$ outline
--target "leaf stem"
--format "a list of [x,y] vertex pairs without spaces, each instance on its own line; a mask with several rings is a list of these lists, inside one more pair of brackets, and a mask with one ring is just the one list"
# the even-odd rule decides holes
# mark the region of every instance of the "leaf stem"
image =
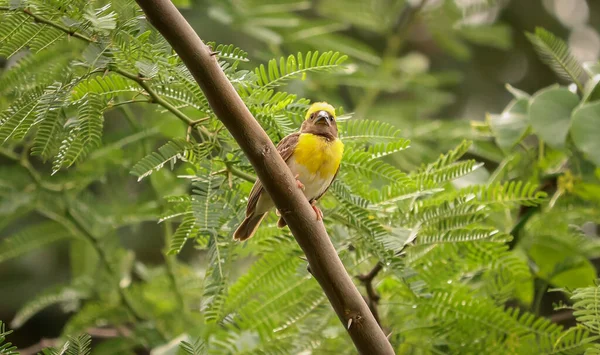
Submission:
[[[94,39],[60,24],[54,22],[41,16],[35,14],[31,12],[30,8],[25,8],[20,11],[35,19],[36,22],[48,25],[66,33],[70,36],[89,42],[93,43],[97,42]],[[15,11],[8,7],[0,7],[0,11]]]
[[255,176],[251,174],[245,172],[239,169],[232,164],[227,162],[225,163],[226,167],[227,171],[228,171],[233,175],[238,177],[249,182],[253,183],[257,180]]

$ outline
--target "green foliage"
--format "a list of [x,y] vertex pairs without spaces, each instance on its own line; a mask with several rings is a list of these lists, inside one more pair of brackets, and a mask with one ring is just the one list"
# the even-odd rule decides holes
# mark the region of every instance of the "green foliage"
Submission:
[[68,339],[60,349],[54,348],[46,348],[42,351],[44,355],[87,355],[91,354],[91,336],[87,334],[83,334],[76,337],[73,336],[68,338]]
[[200,339],[198,339],[192,343],[187,343],[189,342],[182,341],[180,346],[182,351],[186,354],[193,355],[202,355],[206,353],[205,345],[203,341]]
[[[515,99],[498,115],[492,115],[471,134],[458,123],[424,120],[453,101],[452,86],[461,80],[459,73],[428,70],[432,62],[424,53],[407,51],[411,24],[418,23],[431,34],[431,43],[459,60],[470,57],[469,42],[506,50],[511,44],[511,29],[495,20],[504,1],[439,1],[436,6],[403,1],[366,2],[361,0],[269,3],[247,0],[239,2],[206,1],[208,16],[268,46],[256,53],[227,44],[207,43],[243,101],[275,143],[299,128],[312,98],[337,104],[339,131],[346,148],[338,177],[319,204],[324,212],[324,224],[346,268],[354,277],[382,265],[371,286],[379,294],[378,315],[398,353],[503,353],[536,354],[594,352],[598,333],[597,297],[590,283],[597,273],[589,259],[600,257],[600,243],[583,232],[585,223],[597,223],[600,200],[597,135],[598,81],[592,78],[579,92],[556,86],[531,95],[508,86]],[[212,354],[352,353],[351,343],[318,283],[313,278],[290,231],[276,228],[276,215],[268,215],[251,241],[239,244],[231,237],[244,215],[246,198],[255,179],[249,162],[209,106],[205,96],[172,48],[140,15],[133,2],[103,2],[26,0],[17,3],[0,0],[0,51],[11,63],[0,75],[0,216],[0,264],[55,242],[67,239],[72,279],[65,284],[49,288],[21,306],[11,324],[16,329],[51,305],[72,314],[61,332],[60,349],[45,349],[46,354],[90,354],[91,336],[72,337],[96,326],[120,330],[116,338],[98,343],[98,353],[149,351]],[[546,62],[578,84],[583,72],[562,41],[540,29],[529,37]],[[577,326],[566,329],[547,320],[541,305],[548,287],[572,288]],[[149,248],[159,240],[165,254],[158,261],[128,248],[134,240]],[[0,349],[12,349],[1,344],[8,333],[1,329]],[[586,73],[600,73],[598,67],[586,66]],[[37,222],[22,227],[24,217]]]
[[325,71],[333,69],[342,64],[348,57],[337,52],[329,51],[321,54],[317,51],[313,53],[309,51],[305,54],[300,53],[296,56],[291,55],[286,58],[282,57],[279,61],[275,60],[271,60],[266,68],[261,64],[254,72],[258,79],[256,85],[263,88],[269,88],[281,85],[286,81],[306,72],[315,71]]
[[173,140],[158,148],[158,152],[154,152],[144,158],[134,165],[131,171],[133,175],[137,176],[139,181],[156,171],[160,170],[166,163],[170,163],[172,168],[177,160],[187,161],[193,149],[193,144],[182,139],[178,140]]
[[560,76],[564,79],[575,83],[581,88],[580,80],[583,73],[583,69],[581,65],[569,51],[567,44],[562,40],[546,30],[542,28],[536,28],[535,33],[527,33],[526,36],[533,45],[541,59],[547,64]]
[[16,351],[17,347],[13,345],[9,342],[6,342],[6,336],[12,333],[12,331],[7,331],[5,327],[5,325],[1,320],[0,323],[0,352],[1,354],[10,355],[17,355],[20,353]]
[[52,243],[73,237],[71,233],[58,223],[49,221],[22,229],[16,234],[2,239],[0,243],[0,262],[15,258]]

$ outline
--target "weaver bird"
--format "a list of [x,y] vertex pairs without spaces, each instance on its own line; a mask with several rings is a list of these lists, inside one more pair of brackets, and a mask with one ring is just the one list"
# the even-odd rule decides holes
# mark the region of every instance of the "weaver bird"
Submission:
[[[314,210],[317,220],[322,220],[323,214],[315,204],[325,193],[335,178],[338,172],[343,153],[343,144],[338,137],[335,110],[332,106],[324,102],[318,102],[311,105],[307,112],[300,131],[289,135],[282,139],[277,146],[278,151],[296,178],[298,187],[302,189]],[[274,206],[274,203],[259,181],[256,181],[250,193],[246,213],[246,217],[234,233],[234,239],[242,241],[252,237],[263,219]],[[280,228],[287,225],[281,215],[277,224]]]

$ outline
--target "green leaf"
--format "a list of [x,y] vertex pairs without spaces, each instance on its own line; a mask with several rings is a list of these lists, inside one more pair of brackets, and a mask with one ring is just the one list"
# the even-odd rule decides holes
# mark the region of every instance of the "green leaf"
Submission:
[[67,123],[68,129],[68,135],[62,142],[57,155],[53,163],[53,174],[57,173],[62,167],[68,167],[81,160],[88,155],[91,150],[101,145],[104,120],[103,114],[107,104],[97,94],[91,94],[87,98],[78,108],[77,115],[77,119]]
[[35,225],[25,227],[15,234],[3,239],[0,243],[0,262],[5,261],[20,256],[29,252],[47,245],[64,239],[73,237],[70,232],[60,225],[54,222],[45,222]]
[[558,243],[547,243],[543,240],[539,240],[529,249],[528,254],[537,267],[539,276],[549,281],[555,287],[575,288],[588,286],[596,279],[596,273],[594,267],[584,256],[579,255]]
[[68,347],[65,355],[89,355],[91,352],[91,336],[87,334],[83,334],[76,337],[72,336],[68,338]]
[[193,147],[191,143],[183,139],[176,139],[169,142],[158,148],[158,152],[154,152],[148,155],[138,162],[132,169],[130,173],[138,177],[138,181],[139,181],[156,171],[160,170],[165,164],[170,162],[172,167],[177,160],[187,161],[191,154],[191,151]]
[[586,72],[587,72],[591,79],[585,85],[583,102],[591,102],[595,101],[600,100],[600,62],[594,64],[590,63],[584,63],[584,68]]
[[576,83],[580,90],[583,88],[580,81],[583,71],[582,66],[570,52],[566,43],[561,39],[556,37],[551,33],[542,28],[537,27],[534,35],[531,33],[526,33],[527,37],[534,46],[542,61],[548,65],[561,77],[571,82]]
[[66,286],[59,286],[43,291],[30,300],[23,306],[22,306],[14,317],[11,323],[11,327],[15,328],[19,328],[32,317],[51,305],[75,303],[90,296],[87,292],[72,286],[68,285]]
[[6,336],[11,334],[14,331],[10,330],[8,332],[5,328],[5,324],[0,320],[0,354],[5,355],[19,355],[19,352],[17,351],[17,347],[13,345],[9,342],[5,342],[6,340]]
[[493,47],[504,50],[510,49],[512,46],[512,37],[511,28],[507,25],[491,25],[489,26],[460,26],[458,29],[458,33],[464,38],[473,43]]
[[196,220],[195,216],[191,215],[191,209],[190,211],[190,215],[186,216],[179,226],[176,231],[173,235],[171,241],[167,255],[175,255],[179,253],[182,249],[186,241],[190,238],[195,237],[198,233],[199,229]]
[[534,96],[529,108],[529,112],[530,122],[534,132],[549,145],[554,148],[560,148],[564,146],[569,129],[571,114],[573,110],[579,103],[579,97],[564,87],[553,87],[542,90]]
[[340,139],[346,143],[353,141],[366,142],[377,142],[396,141],[401,138],[400,130],[392,125],[385,122],[372,120],[343,120],[338,123],[340,134]]
[[190,342],[183,341],[180,343],[180,347],[183,352],[188,355],[205,355],[206,353],[206,344],[201,340],[203,339],[198,338],[192,343],[188,343]]
[[278,61],[274,59],[269,62],[267,67],[261,64],[254,72],[258,78],[257,85],[262,88],[268,88],[281,85],[286,81],[306,72],[313,71],[328,71],[339,67],[348,57],[337,52],[330,51],[319,54],[319,51],[311,52],[310,51],[305,54],[299,53],[297,56],[291,55],[286,58],[282,57]]
[[510,150],[521,140],[529,125],[528,118],[529,100],[524,98],[523,99],[513,100],[504,111],[501,115],[488,115],[489,124],[495,139],[499,147],[506,151]]
[[232,44],[228,45],[218,44],[217,46],[215,42],[208,42],[207,44],[213,51],[217,53],[218,57],[224,59],[237,60],[246,62],[250,60],[248,60],[248,53]]
[[598,166],[600,166],[600,102],[594,102],[596,103],[586,104],[574,111],[571,127],[571,136],[576,147],[584,153],[586,154],[587,158],[593,162]]

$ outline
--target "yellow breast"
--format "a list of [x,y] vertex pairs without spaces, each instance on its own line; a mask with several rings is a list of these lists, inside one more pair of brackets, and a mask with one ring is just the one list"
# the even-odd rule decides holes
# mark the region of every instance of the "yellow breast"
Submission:
[[316,135],[307,133],[303,133],[299,137],[298,143],[293,155],[297,163],[302,165],[312,174],[319,174],[323,177],[329,177],[334,175],[338,168],[342,159],[344,145],[341,140],[337,139],[330,141],[323,137]]

